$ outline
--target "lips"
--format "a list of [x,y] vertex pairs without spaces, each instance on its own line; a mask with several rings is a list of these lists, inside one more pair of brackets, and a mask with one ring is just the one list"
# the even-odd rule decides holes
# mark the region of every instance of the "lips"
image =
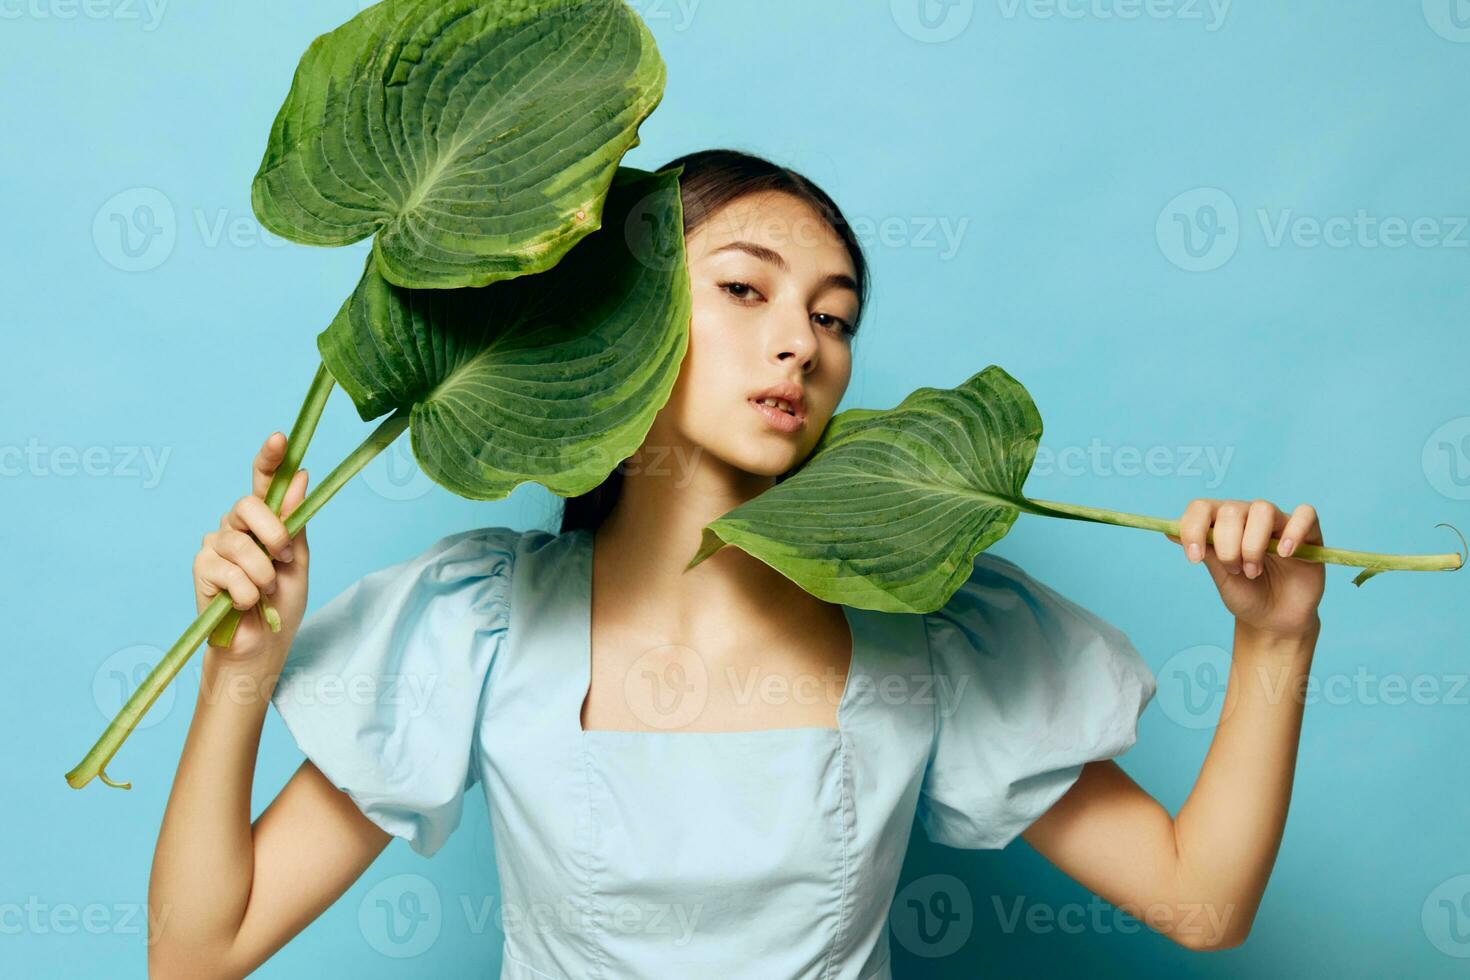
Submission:
[[800,420],[804,420],[806,415],[804,392],[800,386],[790,383],[785,383],[770,387],[749,396],[749,400],[759,406],[763,400],[772,399],[777,402],[776,410]]

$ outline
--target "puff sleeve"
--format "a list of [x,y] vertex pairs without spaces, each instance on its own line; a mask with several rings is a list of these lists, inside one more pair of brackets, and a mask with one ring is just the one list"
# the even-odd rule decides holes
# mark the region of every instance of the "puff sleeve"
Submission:
[[934,741],[921,786],[917,815],[931,841],[958,848],[1004,848],[1060,798],[1079,779],[1084,763],[1119,756],[1135,744],[1139,717],[1158,689],[1155,677],[1125,633],[999,556],[983,553],[977,556],[973,573],[942,609],[925,615],[925,630],[938,689]]
[[446,536],[415,557],[367,574],[302,621],[271,700],[297,745],[333,785],[346,792],[368,819],[427,858],[436,852],[459,823],[464,793],[478,781],[475,751],[481,696],[494,660],[508,631],[510,578],[519,532],[494,526]]

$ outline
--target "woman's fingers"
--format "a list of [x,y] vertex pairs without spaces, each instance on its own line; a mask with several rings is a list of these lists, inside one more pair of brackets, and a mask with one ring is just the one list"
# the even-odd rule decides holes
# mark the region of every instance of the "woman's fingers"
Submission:
[[211,548],[205,548],[196,555],[194,573],[200,594],[207,601],[222,591],[228,591],[235,609],[247,610],[259,601],[260,591],[243,569]]
[[1281,532],[1278,553],[1283,557],[1290,557],[1300,543],[1321,543],[1322,539],[1317,515],[1314,508],[1308,504],[1301,504],[1292,513]]
[[214,548],[217,554],[242,568],[254,585],[266,594],[274,593],[276,586],[276,571],[274,563],[247,534],[234,528],[223,528],[215,538]]
[[272,477],[284,458],[287,440],[285,435],[277,431],[268,436],[254,460],[252,467],[252,490],[255,496],[264,498],[268,490]]
[[1180,534],[1178,539],[1190,561],[1197,563],[1204,559],[1207,546],[1206,537],[1211,525],[1216,501],[1208,498],[1198,498],[1191,501],[1180,520]]
[[1272,502],[1262,499],[1257,499],[1249,503],[1241,543],[1242,569],[1247,578],[1253,579],[1259,576],[1263,570],[1266,550],[1270,540],[1276,530],[1285,525],[1286,517]]
[[1231,574],[1239,574],[1241,569],[1241,545],[1249,506],[1244,501],[1227,500],[1220,503],[1215,511],[1212,532],[1213,548],[1222,567]]
[[225,516],[223,526],[234,530],[251,532],[272,555],[279,560],[289,562],[292,558],[290,537],[281,518],[274,514],[261,497],[251,495],[241,498]]
[[[301,468],[293,477],[283,498],[281,515],[283,519],[290,516],[300,505],[306,496],[309,478],[307,470]],[[307,530],[304,524],[294,537],[292,546],[296,562],[302,562],[309,556],[309,547],[307,541]]]

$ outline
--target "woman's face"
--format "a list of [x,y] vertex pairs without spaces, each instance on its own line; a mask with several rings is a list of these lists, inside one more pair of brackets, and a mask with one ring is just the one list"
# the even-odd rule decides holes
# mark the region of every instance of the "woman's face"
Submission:
[[[809,456],[848,386],[852,365],[850,332],[860,310],[853,263],[841,239],[811,207],[792,195],[772,191],[743,196],[717,211],[686,238],[693,303],[689,347],[671,398],[657,419],[646,445],[689,446],[747,473],[776,478]],[[796,413],[757,405],[760,395],[773,391]]]

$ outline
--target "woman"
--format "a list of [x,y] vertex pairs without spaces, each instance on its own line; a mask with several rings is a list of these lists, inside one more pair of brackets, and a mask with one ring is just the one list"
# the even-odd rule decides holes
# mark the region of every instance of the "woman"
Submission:
[[[1303,704],[1288,693],[1308,675],[1318,629],[1323,566],[1290,558],[1291,542],[1322,541],[1311,506],[1286,515],[1269,502],[1199,499],[1188,504],[1176,543],[1208,569],[1236,626],[1226,706],[1195,789],[1174,818],[1111,760],[1131,746],[1156,680],[1122,631],[988,552],[944,609],[925,616],[883,614],[825,603],[734,547],[685,572],[705,524],[770,487],[806,459],[847,388],[867,277],[861,249],[835,203],[801,176],[749,155],[714,150],[680,159],[693,303],[689,351],[675,389],[640,450],[593,493],[567,502],[560,534],[487,527],[447,536],[413,559],[367,575],[303,623],[309,551],[304,530],[291,540],[261,499],[286,446],[275,432],[254,460],[254,487],[205,538],[194,567],[199,608],[224,588],[242,610],[270,593],[284,623],[273,636],[249,613],[229,649],[207,649],[201,693],[160,834],[150,890],[153,976],[242,975],[265,960],[345,892],[395,835],[430,856],[459,822],[465,791],[481,784],[486,795],[503,891],[504,977],[889,977],[887,918],[914,815],[932,839],[956,847],[1003,847],[1018,835],[1083,885],[1189,949],[1222,949],[1244,941],[1274,862],[1289,798]],[[266,700],[274,703],[308,759],[252,827],[248,799]],[[293,480],[283,510],[288,515],[307,491],[304,471]]]

